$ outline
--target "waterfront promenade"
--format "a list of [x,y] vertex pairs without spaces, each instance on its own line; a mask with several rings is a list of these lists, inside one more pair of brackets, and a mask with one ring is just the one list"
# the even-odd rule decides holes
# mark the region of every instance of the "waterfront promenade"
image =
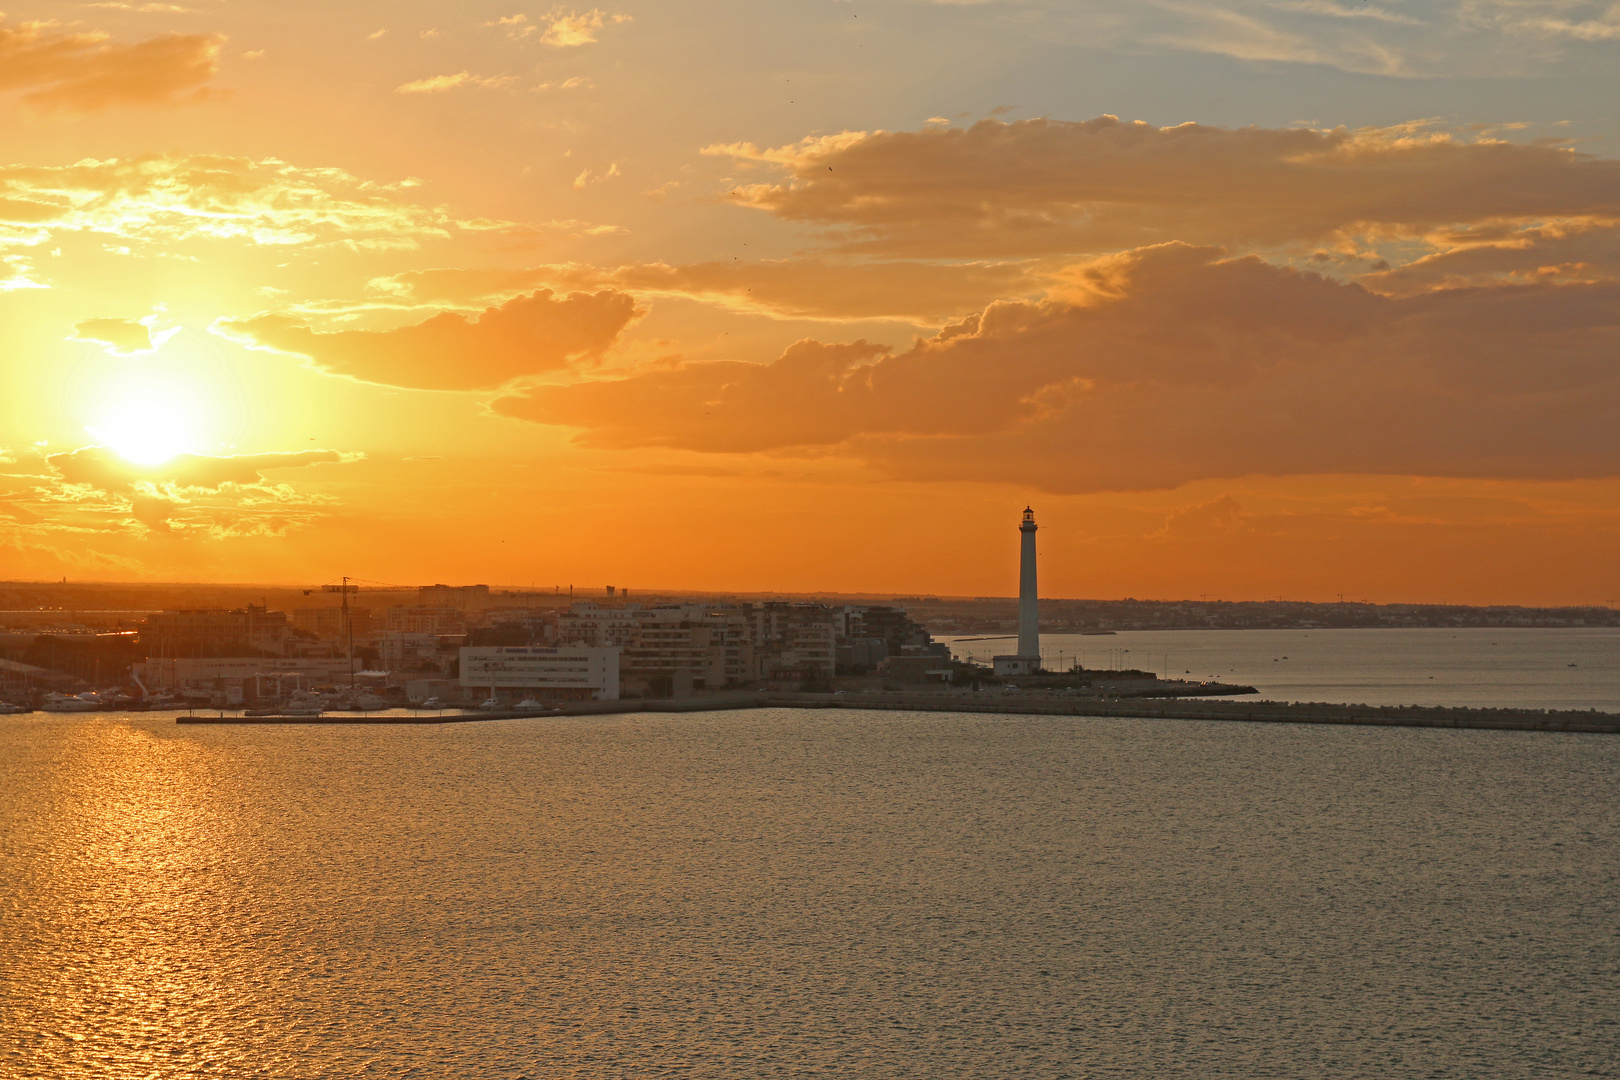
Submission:
[[814,694],[800,693],[733,694],[673,699],[632,699],[571,703],[556,711],[522,710],[455,711],[378,714],[336,713],[313,718],[277,717],[245,717],[238,714],[180,716],[177,724],[441,724],[551,716],[583,716],[657,712],[705,712],[773,708],[925,711],[1014,715],[1049,715],[1273,723],[1298,723],[1398,727],[1426,727],[1620,734],[1620,713],[1404,706],[1370,706],[1262,701],[1156,701],[1085,698],[1056,694],[952,693],[913,693]]

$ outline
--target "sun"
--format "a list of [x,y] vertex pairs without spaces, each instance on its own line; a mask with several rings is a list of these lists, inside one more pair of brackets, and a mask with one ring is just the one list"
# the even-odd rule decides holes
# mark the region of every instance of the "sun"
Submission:
[[180,454],[198,450],[200,434],[196,404],[175,387],[135,386],[102,404],[95,424],[86,429],[120,457],[133,464],[150,467],[163,464]]

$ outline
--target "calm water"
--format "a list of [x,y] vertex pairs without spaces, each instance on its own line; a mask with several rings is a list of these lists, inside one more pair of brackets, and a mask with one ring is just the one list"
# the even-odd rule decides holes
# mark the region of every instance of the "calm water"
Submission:
[[1530,1078],[1620,1075],[1620,738],[1550,734],[849,712],[763,712],[515,721],[438,727],[181,728],[155,715],[0,718],[0,1077],[758,1077],[847,1074],[883,1077],[1321,1077]]
[[[1395,705],[1399,704],[1499,706],[1620,711],[1620,628],[1497,629],[1401,629],[1128,631],[1109,636],[1042,634],[1042,652],[1048,666],[1067,668],[1076,657],[1091,668],[1121,665],[1183,678],[1213,678],[1255,686],[1266,697],[1279,700]],[[1016,649],[1013,640],[951,641],[957,656],[984,659]]]

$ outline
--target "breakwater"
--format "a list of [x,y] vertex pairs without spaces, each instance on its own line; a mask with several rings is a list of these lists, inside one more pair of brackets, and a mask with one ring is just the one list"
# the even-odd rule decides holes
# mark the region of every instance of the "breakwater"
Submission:
[[584,716],[655,712],[675,713],[774,708],[925,711],[1017,715],[1043,715],[1243,722],[1484,729],[1620,734],[1620,714],[1594,712],[1404,706],[1370,706],[1262,701],[1203,701],[1145,702],[1030,694],[778,694],[719,695],[715,696],[657,700],[628,699],[572,703],[556,711],[512,710],[377,715],[334,714],[317,717],[258,717],[197,715],[178,717],[179,724],[439,724],[556,716]]

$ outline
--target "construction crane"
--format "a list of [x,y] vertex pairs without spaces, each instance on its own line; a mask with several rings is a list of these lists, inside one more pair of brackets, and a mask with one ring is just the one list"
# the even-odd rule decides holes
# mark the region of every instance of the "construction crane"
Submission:
[[316,588],[303,590],[303,595],[307,596],[317,592],[341,594],[341,632],[344,638],[350,678],[350,692],[354,691],[355,683],[353,631],[349,605],[349,596],[363,592],[419,592],[421,586],[405,586],[372,581],[343,575],[339,580],[321,585]]

